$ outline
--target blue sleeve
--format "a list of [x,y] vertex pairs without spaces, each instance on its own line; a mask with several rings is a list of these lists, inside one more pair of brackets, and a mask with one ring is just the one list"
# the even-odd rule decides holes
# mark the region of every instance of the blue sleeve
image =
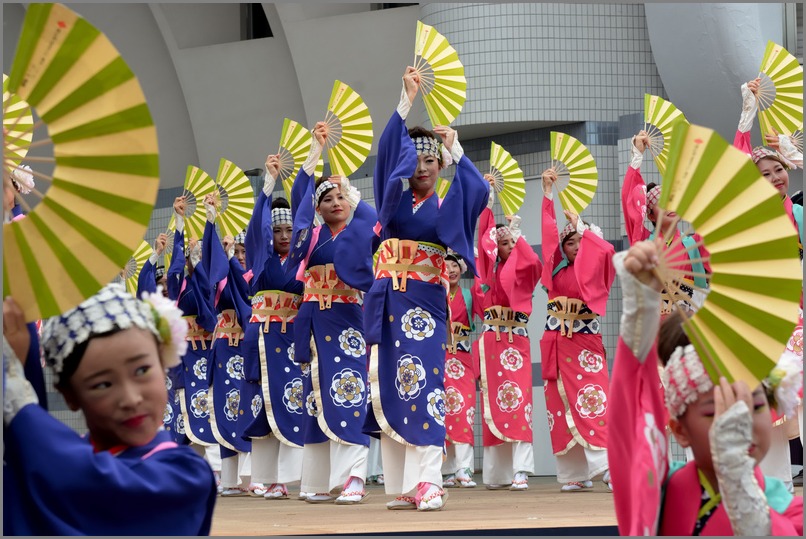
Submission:
[[217,315],[214,304],[215,290],[210,284],[205,270],[203,264],[199,263],[194,269],[193,273],[187,277],[188,281],[188,287],[195,298],[197,311],[197,322],[201,327],[210,332],[214,331],[217,323]]
[[438,237],[448,246],[460,254],[474,274],[478,275],[475,265],[475,259],[473,246],[474,232],[481,213],[485,209],[488,200],[490,187],[473,163],[464,155],[456,165],[456,171],[450,187],[439,209],[439,216],[436,224]]
[[413,176],[417,165],[417,154],[405,124],[406,123],[395,110],[378,142],[378,150],[373,180],[375,203],[378,214],[378,219],[382,227],[387,226],[397,211],[403,191],[403,180],[407,180]]
[[289,274],[296,271],[300,264],[306,257],[310,244],[315,215],[314,188],[315,183],[313,177],[305,173],[301,166],[292,188],[292,201],[293,231],[290,251],[286,263],[286,269]]
[[203,235],[202,258],[201,264],[209,280],[209,284],[213,288],[228,275],[229,267],[227,256],[219,239],[218,234],[213,223],[207,221]]
[[252,270],[255,274],[263,268],[267,259],[273,252],[272,246],[273,238],[271,218],[271,211],[272,197],[267,197],[261,188],[258,194],[254,209],[247,228],[245,248],[246,248],[246,262],[247,268]]
[[350,286],[365,292],[369,290],[374,281],[373,262],[373,256],[379,240],[374,231],[374,226],[378,219],[376,211],[366,201],[360,200],[352,219],[344,231],[338,235],[338,251],[339,255],[334,258],[336,272],[342,280]]
[[4,535],[205,535],[209,533],[216,492],[214,477],[207,463],[189,448],[182,446],[161,450],[152,455],[126,459],[114,457],[108,452],[94,453],[92,446],[71,429],[37,406],[25,406],[7,428],[5,438],[4,505],[4,525]]
[[156,293],[155,267],[150,260],[146,260],[143,267],[140,272],[138,279],[137,290],[137,296],[140,297],[143,292]]
[[184,273],[186,262],[184,251],[184,237],[182,232],[176,231],[175,235],[173,251],[170,265],[167,272],[167,285],[169,298],[175,301],[178,299],[182,281],[184,277]]

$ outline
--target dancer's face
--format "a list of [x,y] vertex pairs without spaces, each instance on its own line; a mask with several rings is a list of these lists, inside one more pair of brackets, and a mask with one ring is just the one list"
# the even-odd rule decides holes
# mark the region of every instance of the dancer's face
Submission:
[[282,224],[280,225],[274,225],[273,230],[274,248],[275,252],[281,255],[285,255],[289,253],[293,229],[292,225],[288,224]]
[[789,179],[787,170],[781,163],[774,159],[770,158],[763,158],[758,161],[757,165],[762,175],[766,179],[773,185],[782,197],[786,196],[789,188]]
[[434,192],[435,186],[440,169],[439,160],[432,155],[420,154],[418,160],[414,175],[409,179],[409,183],[412,190],[418,197],[424,197],[429,195]]

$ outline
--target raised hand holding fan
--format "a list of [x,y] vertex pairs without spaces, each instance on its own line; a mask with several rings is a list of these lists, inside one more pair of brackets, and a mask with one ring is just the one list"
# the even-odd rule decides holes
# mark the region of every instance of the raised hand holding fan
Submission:
[[762,62],[759,75],[761,79],[757,96],[759,104],[759,122],[762,135],[778,133],[788,135],[803,127],[803,69],[798,60],[783,47],[769,40]]
[[456,51],[450,44],[446,38],[430,26],[417,21],[414,67],[420,76],[420,88],[425,106],[432,126],[451,124],[461,111],[465,102],[467,85],[463,66]]
[[580,215],[593,199],[598,185],[598,172],[595,161],[587,147],[574,137],[561,132],[550,132],[552,166],[555,170],[558,178],[555,185],[559,190],[559,198],[564,209]]
[[218,222],[221,229],[222,236],[227,235],[234,237],[246,228],[250,220],[254,205],[254,191],[250,182],[241,169],[232,162],[221,158],[216,180],[216,188],[214,192],[219,210]]
[[645,94],[644,119],[645,124],[644,129],[648,134],[650,143],[648,148],[661,175],[665,174],[666,164],[672,143],[673,126],[679,121],[687,122],[685,116],[674,104],[655,95]]
[[206,214],[204,210],[203,203],[204,197],[208,194],[214,192],[216,187],[214,180],[203,170],[194,166],[188,166],[185,180],[183,196],[185,196],[185,235],[192,238],[201,239],[203,235],[206,222]]
[[490,160],[490,173],[495,179],[493,186],[505,215],[515,215],[523,204],[525,197],[525,181],[523,172],[514,158],[501,146],[492,141]]
[[337,80],[334,84],[325,119],[328,129],[325,149],[329,157],[331,175],[349,176],[363,164],[369,154],[373,139],[372,122],[369,111],[361,96],[346,84]]

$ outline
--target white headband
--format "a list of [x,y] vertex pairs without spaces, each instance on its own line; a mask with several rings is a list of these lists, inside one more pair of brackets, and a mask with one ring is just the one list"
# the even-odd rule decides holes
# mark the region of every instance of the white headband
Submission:
[[440,143],[434,138],[423,136],[412,138],[414,143],[417,155],[425,154],[439,158],[441,155]]
[[684,348],[679,346],[675,348],[664,369],[662,375],[666,405],[671,417],[676,419],[683,415],[688,405],[696,400],[700,394],[708,393],[713,389],[714,385],[703,365],[693,345],[689,344]]
[[321,198],[325,193],[331,189],[339,187],[337,184],[333,183],[328,180],[324,180],[319,186],[316,190],[315,195],[315,199],[317,207],[318,206]]
[[275,208],[271,210],[272,226],[283,225],[293,225],[293,222],[291,209],[287,208]]
[[449,249],[449,250],[446,256],[446,260],[452,259],[452,257],[456,261],[460,268],[462,274],[466,273],[468,269],[466,263],[461,255]]
[[76,346],[87,341],[93,336],[102,335],[116,329],[140,328],[151,332],[161,344],[161,359],[164,367],[169,368],[178,365],[187,348],[187,324],[182,317],[182,311],[177,308],[172,301],[162,296],[160,286],[155,294],[143,293],[140,301],[127,292],[123,284],[111,283],[73,309],[45,321],[42,328],[42,343],[45,359],[59,378],[64,368],[64,361],[72,353]]
[[234,240],[236,244],[245,244],[246,235],[246,231],[245,230],[235,236]]

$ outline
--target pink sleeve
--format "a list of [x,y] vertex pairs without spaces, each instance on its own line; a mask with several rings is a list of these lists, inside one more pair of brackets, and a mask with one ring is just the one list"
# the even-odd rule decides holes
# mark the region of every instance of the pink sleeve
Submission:
[[513,310],[531,314],[532,308],[532,294],[540,278],[543,266],[532,248],[524,238],[520,237],[517,241],[504,267],[499,266],[501,284],[509,300],[510,306]]
[[614,246],[589,230],[583,234],[575,263],[575,275],[581,291],[582,298],[592,311],[603,317],[606,313],[607,300],[615,277],[615,270],[612,263],[612,258],[615,253]]
[[626,232],[630,246],[649,237],[650,233],[643,224],[646,213],[646,185],[641,175],[639,170],[629,166],[622,187],[622,210],[624,215]]
[[481,283],[486,285],[492,287],[494,280],[494,270],[497,253],[497,239],[493,233],[491,239],[491,231],[495,230],[496,225],[492,210],[485,208],[482,212],[479,219],[478,234],[478,253],[476,266],[478,271]]
[[550,199],[544,196],[542,206],[542,255],[543,259],[542,276],[542,281],[543,285],[547,290],[551,291],[553,287],[553,279],[552,274],[555,268],[562,258],[560,250],[559,233],[556,220],[554,202]]
[[750,131],[746,132],[742,132],[737,129],[734,140],[733,146],[737,148],[743,152],[748,155],[752,155],[752,151],[751,136]]
[[474,316],[479,318],[482,321],[484,317],[484,304],[485,298],[480,279],[474,277],[474,282],[471,289],[472,303],[472,313],[469,314],[471,322]]
[[644,362],[639,362],[625,343],[619,338],[610,385],[607,414],[608,422],[608,458],[614,490],[613,495],[620,535],[654,535],[661,502],[661,485],[667,474],[668,462],[666,454],[667,446],[665,431],[666,418],[660,391],[657,353],[654,346]]
[[795,496],[784,513],[780,514],[775,511],[771,510],[771,536],[803,536],[803,500],[802,496]]

